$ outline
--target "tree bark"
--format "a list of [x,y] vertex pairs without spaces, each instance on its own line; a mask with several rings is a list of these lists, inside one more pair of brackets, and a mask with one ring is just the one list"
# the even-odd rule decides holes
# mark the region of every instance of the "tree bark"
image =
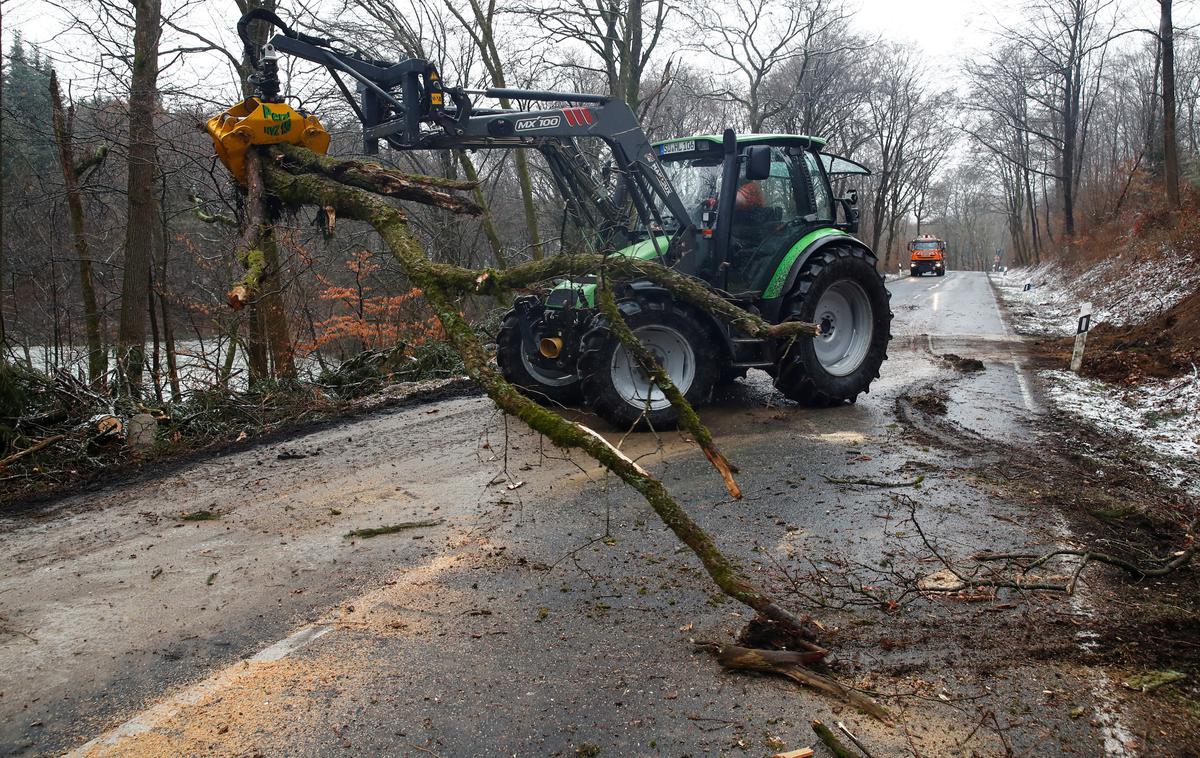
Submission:
[[[4,279],[5,261],[4,242],[4,220],[5,214],[3,176],[0,172],[0,365],[3,365],[6,359],[4,354],[7,348],[6,335],[6,325],[4,309],[5,296]],[[0,71],[0,103],[3,103],[3,82],[5,78]],[[3,134],[4,109],[0,106],[0,134]],[[3,146],[0,142],[0,155],[3,151]]]
[[297,376],[286,305],[283,296],[283,280],[278,252],[278,246],[273,226],[267,226],[262,230],[259,242],[265,267],[260,283],[262,313],[264,319],[267,343],[271,358],[272,376],[276,378],[292,378]]
[[168,381],[170,385],[172,401],[179,402],[183,399],[178,369],[178,360],[173,325],[169,310],[168,285],[168,266],[170,243],[170,238],[167,215],[164,210],[165,200],[165,185],[163,186],[164,196],[160,204],[160,217],[156,232],[156,240],[155,245],[157,253],[155,283],[151,292],[152,300],[156,299],[159,308],[167,367]]
[[133,0],[135,11],[134,47],[129,109],[128,212],[120,318],[118,330],[118,379],[122,393],[135,395],[140,391],[144,353],[149,276],[152,257],[152,230],[157,222],[156,200],[153,193],[155,166],[155,135],[154,118],[157,108],[158,56],[162,0]]
[[100,320],[82,202],[75,162],[73,143],[73,107],[65,110],[56,76],[53,71],[50,78],[50,88],[53,128],[58,145],[60,161],[79,270],[79,278],[85,317],[85,331],[88,350],[88,382],[94,386],[102,383],[107,372],[107,356],[101,333]]

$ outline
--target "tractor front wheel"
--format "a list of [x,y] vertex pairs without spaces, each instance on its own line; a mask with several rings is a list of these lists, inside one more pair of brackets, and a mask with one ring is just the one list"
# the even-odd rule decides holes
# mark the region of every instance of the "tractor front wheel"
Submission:
[[504,378],[534,400],[566,405],[576,403],[580,398],[580,381],[577,373],[548,369],[536,364],[526,351],[522,334],[521,313],[514,309],[505,314],[497,338],[497,363]]
[[[579,365],[585,402],[600,416],[618,429],[641,427],[664,429],[675,427],[679,418],[666,396],[626,350],[604,318],[597,318],[592,329],[584,337]],[[721,363],[717,339],[709,333],[702,318],[695,311],[668,298],[629,298],[617,303],[628,326],[654,357],[689,403],[696,406],[707,400],[718,377]]]
[[798,337],[784,347],[777,368],[776,386],[788,398],[808,406],[823,407],[854,401],[860,393],[867,392],[886,358],[892,317],[889,306],[889,294],[876,270],[874,257],[860,247],[832,246],[818,251],[806,262],[784,307],[785,320],[799,320],[817,324],[822,333],[814,337]]

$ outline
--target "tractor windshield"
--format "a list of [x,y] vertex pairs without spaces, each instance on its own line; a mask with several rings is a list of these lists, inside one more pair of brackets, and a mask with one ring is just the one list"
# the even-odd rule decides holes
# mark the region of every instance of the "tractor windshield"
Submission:
[[[776,223],[816,211],[816,218],[827,219],[832,217],[830,194],[813,154],[805,153],[800,157],[788,154],[777,148],[773,148],[770,177],[764,180],[752,182],[755,194],[750,204],[738,203],[738,209],[762,207],[775,212],[773,219]],[[716,209],[720,188],[722,165],[720,158],[707,156],[693,159],[664,160],[662,165],[678,195],[688,209],[692,222],[700,227],[703,211]],[[746,182],[744,171],[739,177],[739,187],[743,187]],[[798,197],[802,199],[803,213],[798,209],[796,201]]]
[[691,160],[669,160],[662,163],[663,168],[684,205],[688,209],[693,224],[701,226],[701,215],[705,209],[714,209],[719,192],[722,168],[721,159],[702,158]]

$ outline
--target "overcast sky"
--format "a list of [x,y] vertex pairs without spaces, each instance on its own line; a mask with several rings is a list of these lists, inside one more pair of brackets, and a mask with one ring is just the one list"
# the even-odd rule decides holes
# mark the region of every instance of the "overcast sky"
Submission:
[[[986,3],[965,0],[849,0],[850,6],[858,10],[854,22],[856,28],[888,40],[904,42],[923,52],[931,73],[940,84],[950,87],[955,84],[964,62],[990,43],[992,33],[1001,24],[1019,22],[1022,0],[990,0]],[[66,59],[79,52],[83,37],[55,38],[64,23],[62,14],[47,0],[1,0],[4,49],[10,46],[14,30],[20,29],[29,42],[36,43],[57,62],[62,78],[72,78]],[[230,11],[234,6],[233,0],[203,0],[202,5],[189,16],[198,29],[231,42],[236,18]],[[1158,5],[1155,0],[1122,0],[1123,28],[1131,26],[1157,26]],[[1175,20],[1178,27],[1193,25],[1200,19],[1200,3],[1195,0],[1176,0]],[[193,78],[202,80],[224,76],[216,63]],[[86,5],[87,0],[61,0],[68,4]]]

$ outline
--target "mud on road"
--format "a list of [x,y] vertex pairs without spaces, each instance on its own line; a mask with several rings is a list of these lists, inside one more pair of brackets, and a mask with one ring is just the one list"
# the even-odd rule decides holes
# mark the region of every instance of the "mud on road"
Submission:
[[[1147,694],[1122,691],[1120,678],[1158,661],[1115,654],[1126,580],[1102,567],[1087,570],[1076,593],[929,591],[946,561],[959,565],[981,549],[1037,551],[1094,535],[1071,503],[1070,428],[1046,425],[1021,341],[1009,333],[983,276],[952,272],[942,279],[892,282],[897,332],[883,379],[856,405],[816,412],[788,404],[754,371],[702,414],[725,452],[740,468],[745,500],[733,502],[698,450],[676,434],[608,436],[663,480],[727,551],[796,610],[811,613],[827,628],[838,677],[879,697],[898,716],[892,728],[783,680],[724,672],[695,642],[730,640],[747,621],[745,610],[725,600],[639,497],[581,459],[564,456],[475,397],[400,409],[195,463],[166,476],[63,501],[0,523],[0,753],[185,754],[575,755],[758,755],[814,743],[808,720],[845,721],[876,755],[1187,755],[1194,747],[1195,713],[1178,703],[1196,692],[1176,684]],[[932,387],[944,393],[945,415],[912,411],[906,400]],[[412,521],[432,524],[364,539],[348,533]],[[983,361],[984,371],[962,372],[943,359],[945,353]],[[1053,457],[1062,467],[1014,466],[1013,461]],[[200,510],[215,518],[185,520]]]

